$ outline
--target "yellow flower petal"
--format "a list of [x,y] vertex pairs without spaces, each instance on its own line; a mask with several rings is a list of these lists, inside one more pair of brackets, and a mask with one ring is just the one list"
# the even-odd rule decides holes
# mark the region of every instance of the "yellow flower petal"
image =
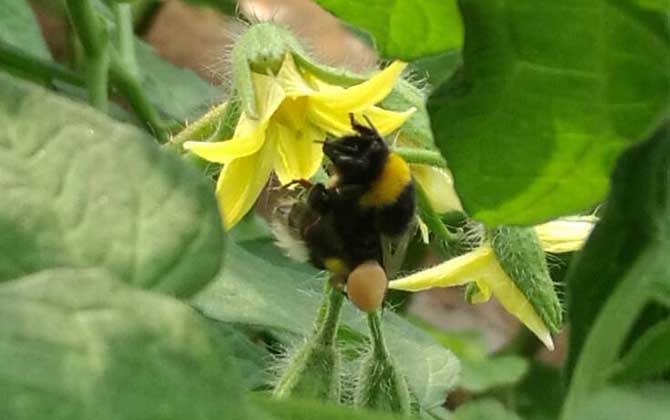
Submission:
[[487,302],[490,298],[492,294],[491,288],[489,286],[485,281],[475,281],[476,287],[476,291],[469,296],[468,302],[473,304],[477,304]]
[[273,124],[269,131],[275,140],[277,147],[274,166],[278,177],[282,184],[286,184],[297,179],[309,179],[315,174],[321,163],[323,156],[321,144],[313,142],[320,137],[319,134],[311,129],[309,125],[304,126],[302,130],[298,131],[292,130],[281,124]]
[[[309,120],[325,131],[339,137],[344,135],[353,133],[348,112],[343,112],[337,111],[324,104],[315,103],[311,103],[307,110]],[[365,110],[353,113],[357,120],[364,123],[364,115],[370,119],[375,127],[382,135],[386,135],[401,127],[404,123],[417,109],[411,108],[403,112],[390,111],[377,107],[371,107]]]
[[451,259],[433,267],[390,282],[388,288],[409,291],[416,291],[428,289],[436,287],[447,287],[467,284],[480,278],[487,273],[488,268],[495,260],[495,256],[491,247],[481,247],[471,252]]
[[398,78],[406,66],[406,63],[396,61],[364,82],[345,89],[331,89],[327,88],[318,92],[314,92],[309,95],[311,102],[326,105],[334,111],[342,113],[357,112],[363,111],[382,101],[392,90]]
[[580,250],[590,234],[597,220],[595,216],[584,216],[582,217],[576,217],[559,219],[535,226],[535,230],[541,243],[542,248],[547,252],[556,253],[561,253]]
[[262,122],[249,118],[243,113],[240,117],[236,131],[236,135],[230,140],[219,142],[199,142],[189,141],[184,143],[183,147],[206,160],[219,163],[228,163],[235,159],[247,156],[258,152],[265,140],[265,133],[268,122],[266,121]]
[[453,179],[448,170],[427,165],[413,164],[411,165],[412,174],[425,192],[434,210],[438,213],[444,213],[455,210],[462,211],[461,203],[453,184]]
[[421,217],[417,216],[419,230],[422,238],[423,243],[428,244],[430,240],[429,235],[429,231],[428,227],[425,223],[421,218]]
[[282,87],[286,95],[291,98],[308,95],[314,92],[314,90],[306,81],[303,75],[297,67],[291,54],[287,54],[277,75],[277,81]]
[[389,282],[389,288],[410,291],[415,291],[438,287],[447,287],[461,285],[474,281],[476,281],[481,294],[475,298],[484,300],[492,293],[500,302],[506,310],[514,315],[540,339],[549,349],[553,351],[553,343],[549,330],[528,300],[504,271],[498,262],[494,252],[490,246],[486,245],[480,247],[469,253],[452,259],[433,267],[394,281]]
[[258,153],[234,160],[224,166],[217,183],[216,193],[225,228],[230,229],[253,207],[268,179],[272,169],[274,153],[274,145],[272,141],[267,141]]
[[504,271],[498,262],[495,259],[493,264],[488,267],[489,273],[486,277],[481,279],[481,282],[486,284],[496,298],[508,312],[515,316],[519,320],[538,337],[549,350],[553,351],[554,347],[553,341],[549,330],[526,297]]
[[285,91],[275,77],[273,77],[252,72],[252,82],[254,87],[257,105],[261,121],[267,121],[274,113],[282,102],[286,97]]

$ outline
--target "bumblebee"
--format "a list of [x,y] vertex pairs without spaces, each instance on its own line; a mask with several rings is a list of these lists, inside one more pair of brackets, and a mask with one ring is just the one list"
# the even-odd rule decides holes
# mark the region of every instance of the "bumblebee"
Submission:
[[409,167],[401,157],[390,151],[385,141],[367,118],[368,127],[359,123],[350,114],[351,124],[355,134],[323,142],[323,151],[333,164],[334,173],[329,186],[322,183],[312,184],[305,180],[295,181],[305,188],[289,201],[278,206],[273,227],[278,244],[286,250],[288,255],[302,261],[309,261],[318,269],[325,269],[346,279],[350,272],[366,261],[374,261],[383,265],[382,237],[397,237],[406,232],[414,219],[415,205],[414,186]]

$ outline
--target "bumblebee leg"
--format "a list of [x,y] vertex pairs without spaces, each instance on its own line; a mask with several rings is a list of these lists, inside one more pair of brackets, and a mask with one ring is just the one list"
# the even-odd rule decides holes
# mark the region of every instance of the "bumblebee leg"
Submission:
[[310,190],[307,202],[310,207],[319,213],[323,214],[327,212],[330,208],[331,200],[330,194],[325,185],[321,183],[316,183]]

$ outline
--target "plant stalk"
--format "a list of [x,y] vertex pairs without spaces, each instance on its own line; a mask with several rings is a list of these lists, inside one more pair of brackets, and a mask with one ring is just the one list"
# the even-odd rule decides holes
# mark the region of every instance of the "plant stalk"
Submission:
[[439,152],[417,148],[407,147],[393,147],[392,151],[402,157],[407,162],[413,164],[423,164],[442,168],[446,168],[447,166],[446,162]]
[[90,0],[66,0],[66,4],[72,25],[83,48],[85,57],[86,83],[90,103],[95,107],[106,112],[108,108],[108,76],[110,61],[109,55],[110,51],[108,33],[102,21],[96,14]]

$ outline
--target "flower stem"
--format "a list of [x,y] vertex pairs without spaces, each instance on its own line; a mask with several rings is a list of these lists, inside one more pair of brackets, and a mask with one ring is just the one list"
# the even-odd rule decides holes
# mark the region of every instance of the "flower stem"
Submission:
[[86,83],[90,103],[95,107],[103,111],[108,109],[108,74],[110,62],[108,33],[89,0],[66,0],[67,9],[73,27],[83,47],[85,59]]
[[392,151],[402,157],[406,162],[414,164],[423,164],[437,167],[446,168],[447,166],[446,162],[439,152],[424,149],[408,147],[393,147]]
[[110,72],[110,77],[113,83],[127,100],[133,110],[149,131],[157,138],[160,143],[164,143],[168,141],[168,136],[167,132],[163,126],[160,116],[155,108],[143,91],[138,77],[130,72],[120,61],[117,55],[113,54]]
[[1,40],[0,41],[0,67],[22,78],[41,83],[48,84],[52,84],[56,81],[64,82],[74,86],[84,86],[85,82],[84,78],[60,65],[27,54],[21,50]]
[[449,254],[449,247],[458,244],[459,239],[458,235],[449,231],[436,211],[434,210],[426,193],[419,182],[415,182],[415,187],[417,202],[417,206],[419,214],[424,223],[428,226],[429,230],[442,240],[444,246],[441,250],[447,254]]
[[187,126],[169,140],[170,144],[180,145],[187,141],[194,140],[203,140],[204,137],[209,137],[214,132],[218,131],[218,127],[222,122],[225,114],[228,109],[228,102],[225,102],[213,108],[197,120]]
[[116,42],[120,58],[128,72],[136,76],[139,74],[135,51],[135,43],[133,26],[132,11],[130,3],[114,3],[114,13],[117,30],[116,33],[117,37]]

